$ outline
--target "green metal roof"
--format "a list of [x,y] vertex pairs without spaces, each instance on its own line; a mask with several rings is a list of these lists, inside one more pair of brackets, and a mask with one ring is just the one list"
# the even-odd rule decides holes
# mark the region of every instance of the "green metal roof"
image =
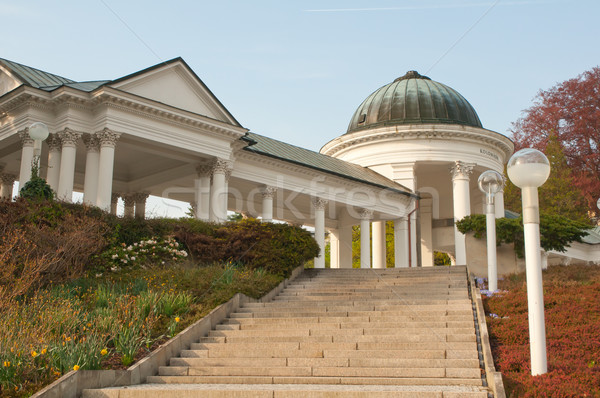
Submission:
[[58,86],[69,83],[75,83],[75,81],[57,75],[42,71],[38,69],[23,65],[15,62],[0,58],[0,63],[11,71],[12,74],[20,80],[23,84],[38,88],[53,86]]
[[96,89],[101,86],[111,82],[110,80],[104,80],[100,81],[77,82],[58,85],[52,86],[40,87],[40,89],[47,91],[52,91],[60,87],[65,86],[73,88],[82,91],[86,92],[90,92]]
[[445,85],[435,81],[414,71],[409,71],[405,75],[378,89],[365,99],[353,115],[347,133],[353,132],[375,127],[393,125],[434,123],[467,125],[481,128],[482,124],[471,104],[457,91]]
[[242,139],[250,143],[244,150],[258,154],[267,156],[288,162],[307,167],[331,174],[386,189],[390,189],[396,192],[415,197],[419,197],[405,187],[367,168],[306,149],[254,133],[248,133]]

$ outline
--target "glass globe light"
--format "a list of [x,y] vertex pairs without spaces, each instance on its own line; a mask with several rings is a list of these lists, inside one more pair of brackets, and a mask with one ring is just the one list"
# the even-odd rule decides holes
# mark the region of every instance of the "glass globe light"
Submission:
[[503,178],[501,174],[494,170],[487,170],[481,174],[478,180],[478,185],[480,190],[484,193],[489,196],[494,195],[500,191],[504,187],[504,182]]
[[49,135],[49,131],[47,126],[43,123],[39,122],[34,122],[29,128],[29,136],[34,140],[38,140],[42,141],[46,139]]
[[507,166],[507,174],[511,181],[519,188],[532,187],[536,188],[544,184],[550,173],[550,167],[548,159],[541,151],[531,148],[528,148],[517,151],[509,160]]

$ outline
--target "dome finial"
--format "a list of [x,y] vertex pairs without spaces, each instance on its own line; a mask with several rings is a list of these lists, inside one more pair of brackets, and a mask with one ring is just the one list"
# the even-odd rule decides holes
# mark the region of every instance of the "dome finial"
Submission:
[[394,82],[397,82],[402,80],[413,79],[421,79],[432,80],[428,77],[420,74],[416,71],[415,70],[411,70],[405,73],[405,75],[394,80]]

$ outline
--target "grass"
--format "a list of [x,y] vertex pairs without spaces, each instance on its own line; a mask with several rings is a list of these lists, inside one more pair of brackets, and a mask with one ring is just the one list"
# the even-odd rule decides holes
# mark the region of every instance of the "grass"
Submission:
[[92,276],[42,289],[27,297],[22,297],[10,306],[5,306],[0,321],[0,395],[4,397],[26,397],[73,369],[99,369],[124,368],[146,355],[155,347],[205,315],[218,305],[225,302],[238,292],[257,298],[274,288],[283,278],[260,270],[251,270],[226,264],[197,266],[188,261],[182,261],[178,265],[148,268],[128,268],[118,272],[107,272],[98,277]]
[[572,265],[570,266],[551,266],[543,274],[546,333],[547,343],[548,373],[540,376],[531,376],[526,285],[526,277],[524,273],[509,276],[499,283],[499,288],[506,292],[484,299],[486,314],[491,314],[486,319],[489,328],[492,347],[497,369],[502,373],[508,397],[600,397],[600,340],[598,333],[600,329],[600,266]]

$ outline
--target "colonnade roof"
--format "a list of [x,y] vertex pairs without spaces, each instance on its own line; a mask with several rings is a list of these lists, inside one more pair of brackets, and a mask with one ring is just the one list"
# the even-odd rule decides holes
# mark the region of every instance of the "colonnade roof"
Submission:
[[0,64],[10,70],[14,77],[21,81],[23,84],[37,88],[41,88],[51,86],[58,86],[71,83],[76,83],[75,81],[58,75],[46,72],[8,60],[0,58]]
[[389,189],[408,196],[418,197],[407,188],[399,184],[368,168],[339,159],[335,158],[254,133],[249,132],[243,139],[250,144],[243,149],[253,153],[267,156],[300,165],[345,178],[375,186],[379,188]]

